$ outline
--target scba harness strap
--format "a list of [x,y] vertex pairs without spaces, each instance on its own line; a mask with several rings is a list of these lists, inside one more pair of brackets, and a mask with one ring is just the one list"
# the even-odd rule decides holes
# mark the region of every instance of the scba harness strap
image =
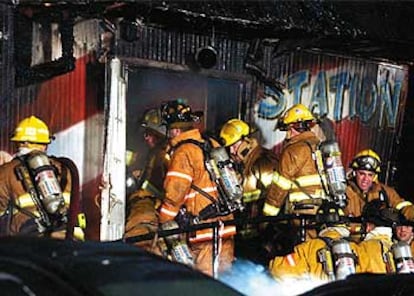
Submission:
[[226,216],[234,211],[234,207],[229,205],[228,201],[230,198],[226,193],[219,181],[217,175],[219,172],[208,163],[213,159],[211,154],[213,149],[212,138],[202,133],[203,142],[192,139],[188,139],[181,141],[172,147],[172,151],[185,144],[191,144],[195,145],[201,149],[203,153],[204,163],[205,168],[209,174],[210,178],[217,186],[219,193],[218,199],[192,183],[191,188],[200,193],[200,195],[208,199],[211,203],[200,211],[198,216],[193,218],[193,220],[198,222],[206,219],[213,218],[221,216]]

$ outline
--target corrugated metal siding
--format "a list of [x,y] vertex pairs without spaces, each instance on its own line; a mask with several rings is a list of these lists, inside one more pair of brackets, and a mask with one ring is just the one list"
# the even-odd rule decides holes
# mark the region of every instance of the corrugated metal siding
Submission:
[[[11,6],[9,5],[0,4],[0,116],[0,130],[9,130],[11,126],[9,120],[11,114],[10,109],[10,105],[13,101],[14,95],[14,78],[13,55],[14,48],[13,29],[13,12]],[[0,133],[0,147],[4,147],[5,143],[8,142],[8,134]]]
[[[387,121],[380,117],[385,117],[383,102],[379,96],[374,115],[367,121],[362,114],[357,113],[359,106],[349,107],[349,97],[352,90],[344,88],[345,98],[341,104],[335,97],[332,82],[326,81],[328,96],[328,117],[334,121],[336,134],[341,145],[344,163],[348,163],[356,152],[364,148],[369,147],[377,151],[385,161],[395,158],[398,148],[397,144],[401,132],[407,88],[407,69],[396,65],[382,65],[377,62],[317,52],[311,52],[299,51],[281,56],[273,56],[274,50],[273,46],[265,46],[263,59],[261,64],[270,77],[276,78],[283,83],[290,84],[287,80],[291,75],[300,71],[307,71],[310,79],[307,86],[303,86],[301,98],[293,98],[292,92],[288,98],[287,107],[294,103],[301,102],[310,105],[311,98],[316,77],[321,72],[329,79],[346,72],[349,80],[356,77],[378,83],[385,68],[391,75],[397,75],[398,83],[402,84],[401,93],[399,97],[399,105],[393,126],[387,126]],[[144,27],[139,40],[135,42],[128,42],[118,39],[117,55],[121,57],[137,58],[182,65],[188,65],[198,48],[213,44],[210,36],[203,36],[171,31],[150,27]],[[245,74],[244,63],[249,44],[242,42],[214,37],[214,45],[218,52],[218,64],[212,69],[229,73]],[[283,138],[284,134],[267,128],[265,137],[272,143],[277,144]],[[248,100],[256,101],[254,93]],[[380,84],[376,83],[377,93],[379,93]],[[362,98],[360,94],[353,97],[358,100]],[[394,77],[390,77],[392,85],[395,81]],[[260,93],[261,85],[257,88]],[[251,113],[255,113],[252,107]],[[248,114],[245,118],[249,118]]]
[[12,145],[9,140],[9,135],[20,120],[33,114],[44,120],[48,125],[51,132],[56,136],[56,140],[49,146],[49,152],[58,156],[67,156],[74,160],[78,167],[81,179],[81,184],[85,184],[97,177],[101,169],[102,163],[101,157],[103,146],[103,110],[104,66],[96,62],[93,54],[85,55],[96,49],[99,42],[99,34],[97,34],[97,23],[94,19],[89,22],[80,23],[81,28],[75,27],[75,51],[77,58],[75,70],[64,75],[57,76],[43,83],[34,84],[24,87],[16,88],[13,93],[13,101],[10,97],[7,101],[2,101],[0,118],[4,119],[1,129],[1,149],[14,153]]
[[216,36],[213,41],[211,36],[207,36],[197,35],[180,32],[167,31],[159,28],[149,27],[143,27],[139,40],[134,42],[127,42],[122,40],[118,40],[117,53],[118,57],[139,58],[181,65],[187,65],[191,63],[195,53],[199,48],[211,45],[218,51],[218,60],[213,70],[217,70],[235,73],[244,73],[244,60],[249,43],[225,39]]
[[[218,61],[213,70],[229,73],[245,73],[244,63],[249,44],[245,42],[225,39],[220,36],[215,36],[197,35],[143,26],[138,42],[130,42],[117,40],[116,54],[120,57],[137,58],[188,66],[198,48],[210,45],[214,45],[218,53]],[[46,83],[23,88],[17,91],[17,100],[2,105],[1,115],[7,118],[15,118],[7,121],[7,126],[2,126],[2,131],[10,130],[17,120],[30,113],[37,113],[42,114],[48,118],[48,112],[53,112],[54,116],[50,117],[54,129],[61,130],[73,124],[72,116],[76,103],[75,96],[86,97],[78,92],[84,91],[85,73],[78,70],[85,67],[84,62],[78,60],[77,71],[58,77]],[[345,104],[340,110],[334,111],[335,98],[329,93],[329,117],[335,121],[336,131],[343,147],[344,161],[348,162],[356,150],[368,145],[375,149],[386,159],[393,157],[401,129],[407,84],[405,76],[402,81],[403,86],[396,121],[393,127],[379,126],[380,112],[376,113],[373,118],[368,121],[351,112]],[[289,84],[288,77],[300,71],[307,71],[311,79],[308,83],[312,86],[316,75],[323,72],[332,77],[344,71],[353,76],[368,77],[373,81],[378,81],[382,67],[378,63],[320,53],[296,52],[289,55],[273,57],[273,47],[267,46],[262,64],[269,75]],[[99,26],[99,20],[90,20],[76,24],[75,29],[75,55],[79,58],[94,50],[99,51],[101,30]],[[9,42],[2,42],[2,50],[9,55],[2,55],[2,71],[9,74],[12,69],[10,46]],[[8,88],[12,88],[11,79],[4,80],[11,75],[2,75],[2,100],[13,97],[13,93],[7,93]],[[8,6],[2,6],[2,24],[3,30],[10,30],[11,12]],[[55,104],[53,110],[39,103],[39,99],[54,96],[61,97],[60,104]],[[311,104],[310,99],[313,90],[303,85],[301,102]],[[391,65],[387,65],[391,74],[406,75],[406,70]],[[282,134],[268,131],[266,137],[271,138],[271,142],[277,143]],[[292,93],[288,105],[294,103]],[[6,147],[5,140],[2,139],[2,147]],[[255,100],[255,95],[248,99]],[[82,113],[77,108],[78,116]]]
[[[328,100],[327,105],[328,118],[334,122],[336,134],[342,150],[344,163],[348,164],[354,155],[361,149],[371,148],[378,152],[385,162],[394,160],[397,155],[399,141],[401,133],[408,86],[408,68],[397,65],[385,64],[377,62],[315,52],[298,51],[289,55],[270,59],[266,70],[271,75],[287,85],[289,92],[287,99],[287,107],[299,102],[311,107],[316,102],[314,97],[321,97],[325,95],[315,93],[315,85],[324,86],[320,91],[326,90]],[[301,85],[301,97],[294,97],[293,92],[299,88],[299,82],[292,79],[300,73],[308,75],[306,82]],[[281,135],[277,134],[270,135],[272,143],[277,143],[281,141]],[[333,79],[336,77],[342,77],[345,81],[344,85]],[[397,105],[387,109],[388,103]],[[325,77],[323,83],[317,78]],[[338,91],[342,88],[342,93]]]
[[[74,161],[78,168],[82,187],[83,209],[88,215],[88,226],[86,230],[87,237],[91,239],[99,239],[99,210],[94,199],[98,192],[99,184],[99,177],[102,171],[103,157],[103,142],[105,123],[103,108],[104,94],[104,65],[98,63],[95,58],[95,53],[100,43],[98,21],[90,20],[75,25],[74,30],[75,39],[74,52],[77,59],[74,71],[63,75],[57,76],[45,82],[9,90],[11,91],[5,98],[2,86],[2,102],[0,106],[1,134],[1,149],[14,153],[13,148],[9,140],[9,135],[21,119],[32,114],[39,117],[45,121],[56,138],[48,147],[48,152],[52,155],[69,157]],[[7,69],[1,68],[3,77],[8,77],[7,83],[11,84],[15,77]]]
[[[64,75],[57,76],[43,83],[34,84],[24,87],[11,89],[11,95],[2,100],[0,117],[7,119],[7,124],[2,125],[1,130],[3,135],[7,135],[12,131],[19,120],[29,115],[34,114],[42,118],[49,124],[50,128],[53,133],[58,133],[84,120],[89,116],[94,115],[103,103],[92,97],[87,100],[87,96],[96,96],[97,87],[103,88],[103,73],[97,80],[94,71],[87,73],[87,68],[91,68],[93,64],[98,67],[103,67],[96,63],[93,55],[89,54],[98,48],[99,43],[98,24],[96,20],[92,20],[87,22],[83,22],[75,26],[74,32],[75,36],[75,44],[74,46],[77,59],[75,70]],[[7,137],[2,137],[1,147],[6,148],[8,150],[12,149]],[[9,77],[9,80],[13,80],[13,76],[6,72],[2,77]],[[77,139],[77,141],[84,142],[84,139]],[[13,82],[8,81],[9,85]],[[12,62],[12,54],[10,59]]]

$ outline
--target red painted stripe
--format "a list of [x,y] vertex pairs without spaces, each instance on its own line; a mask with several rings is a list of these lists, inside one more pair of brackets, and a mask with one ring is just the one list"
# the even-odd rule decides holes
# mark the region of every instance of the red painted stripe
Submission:
[[95,92],[96,85],[91,81],[87,84],[86,74],[86,69],[91,59],[88,55],[77,59],[75,70],[69,73],[54,78],[42,84],[37,95],[36,101],[24,107],[28,110],[23,114],[30,114],[29,110],[38,110],[37,115],[48,123],[50,130],[55,133],[65,129],[85,119],[90,116],[95,114],[99,111],[96,102]]

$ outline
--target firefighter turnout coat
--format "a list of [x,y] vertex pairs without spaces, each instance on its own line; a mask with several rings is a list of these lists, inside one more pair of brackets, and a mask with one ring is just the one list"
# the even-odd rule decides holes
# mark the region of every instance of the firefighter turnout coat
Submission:
[[[164,196],[162,183],[165,177],[168,165],[167,146],[166,141],[162,141],[150,150],[145,167],[140,177],[139,188],[127,197],[127,216],[125,230],[125,237],[127,238],[146,234],[150,232],[155,232],[158,228],[158,214],[157,210]],[[151,241],[143,241],[134,244],[151,252],[159,254],[159,248]]]
[[[272,151],[265,149],[259,145],[256,139],[251,139],[250,147],[253,147],[248,153],[243,160],[241,174],[243,190],[243,201],[245,205],[244,211],[239,216],[239,218],[253,218],[261,215],[265,198],[266,197],[268,188],[272,181],[273,172],[277,169],[278,160],[276,156]],[[257,235],[256,226],[248,227],[248,224],[242,231],[243,236],[248,237],[255,234]]]
[[[334,266],[330,263],[325,263],[324,262],[322,257],[326,255],[322,251],[329,248],[325,240],[320,237],[324,237],[333,240],[338,240],[338,239],[349,236],[349,231],[344,227],[328,227],[320,232],[317,238],[310,239],[296,246],[295,247],[293,252],[287,255],[275,257],[269,264],[269,269],[274,278],[278,280],[295,279],[306,278],[310,276],[313,280],[329,281],[330,279],[326,270],[325,264],[333,271]],[[356,243],[350,243],[351,249],[356,253]],[[325,260],[330,260],[330,258],[325,258]]]
[[[195,140],[199,142],[205,142],[198,128],[183,132],[179,135],[171,139],[172,154],[169,166],[164,183],[165,197],[160,209],[160,223],[166,222],[175,218],[183,205],[189,213],[195,216],[199,215],[200,211],[212,203],[208,198],[204,196],[192,186],[192,184],[203,191],[208,194],[214,199],[218,199],[218,190],[215,182],[211,180],[210,176],[205,166],[203,151],[198,145],[191,143],[185,143],[178,145],[181,141],[189,139]],[[197,269],[206,273],[211,274],[212,267],[211,242],[213,235],[212,229],[198,230],[194,235],[189,235],[190,247],[193,252]],[[230,238],[227,240],[223,239],[220,257],[220,267],[226,268],[233,259],[233,242],[231,237],[235,235],[235,226],[227,226],[219,229],[219,236],[222,238]],[[231,214],[226,216],[209,219],[201,222],[207,222],[232,219],[233,215]]]
[[373,230],[368,233],[363,241],[358,244],[358,255],[360,268],[360,272],[375,273],[391,273],[394,269],[394,264],[392,254],[390,250],[393,243],[392,238],[392,228],[388,227],[377,226]]
[[312,131],[305,131],[286,142],[280,156],[278,170],[274,173],[272,183],[269,188],[263,211],[266,215],[276,216],[284,206],[285,212],[289,214],[295,213],[310,214],[315,214],[317,208],[321,203],[322,198],[325,198],[321,176],[320,176],[314,156],[314,152],[319,144],[319,140]]
[[53,225],[50,229],[43,233],[39,233],[36,221],[40,219],[41,215],[35,201],[29,192],[27,192],[23,182],[19,180],[17,172],[18,168],[22,166],[21,160],[16,157],[11,161],[0,166],[0,212],[2,216],[0,228],[2,235],[8,235],[13,236],[17,235],[40,236],[48,235],[59,238],[63,238],[68,225],[73,225],[74,238],[83,239],[83,229],[74,226],[80,226],[84,227],[86,225],[79,225],[79,223],[87,223],[77,219],[85,217],[79,213],[80,207],[78,200],[71,199],[72,179],[72,175],[69,169],[57,158],[49,157],[50,162],[54,168],[63,194],[64,202],[64,206],[62,212],[67,212],[68,224],[64,220],[55,221],[55,217],[49,216]]
[[361,191],[353,180],[349,180],[348,185],[346,189],[346,193],[348,204],[344,210],[345,214],[348,216],[358,217],[361,216],[362,210],[365,204],[370,201],[377,199],[381,199],[383,201],[389,205],[387,206],[400,210],[407,220],[414,221],[414,206],[411,202],[404,199],[391,187],[384,184],[378,182],[374,182],[368,193],[364,193]]

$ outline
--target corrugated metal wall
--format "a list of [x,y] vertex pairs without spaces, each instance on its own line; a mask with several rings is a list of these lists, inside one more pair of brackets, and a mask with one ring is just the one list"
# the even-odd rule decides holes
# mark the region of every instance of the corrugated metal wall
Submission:
[[[336,131],[343,145],[344,162],[348,162],[357,151],[365,146],[369,146],[377,150],[384,159],[391,159],[395,156],[396,140],[400,135],[407,83],[405,75],[406,69],[391,65],[381,65],[375,62],[319,53],[297,52],[288,55],[276,57],[272,56],[273,48],[266,45],[261,64],[269,76],[276,78],[291,88],[286,107],[299,101],[308,105],[313,104],[311,97],[316,96],[314,86],[315,80],[326,79],[326,84],[318,87],[326,87],[328,115],[336,124]],[[226,39],[219,36],[202,36],[144,26],[137,41],[129,42],[120,39],[116,40],[115,54],[122,58],[146,60],[160,64],[150,64],[161,67],[160,63],[185,66],[187,70],[191,71],[197,49],[213,44],[218,54],[218,63],[206,74],[221,73],[228,75],[235,75],[246,74],[244,67],[245,60],[249,47],[249,43]],[[359,77],[362,82],[366,79],[377,82],[381,77],[381,71],[388,72],[392,76],[398,75],[398,81],[393,83],[402,85],[397,113],[391,115],[395,121],[391,127],[379,126],[379,120],[383,120],[387,114],[383,107],[384,102],[378,96],[378,110],[368,122],[357,113],[359,106],[349,108],[349,97],[352,91],[348,87]],[[75,52],[78,58],[94,50],[99,51],[101,32],[98,20],[90,20],[75,25]],[[15,116],[20,117],[28,112],[23,110],[19,103],[28,102],[40,94],[34,85],[19,90],[17,104],[13,109]],[[85,79],[76,75],[70,79],[70,86],[54,87],[56,95],[67,93],[71,89],[81,89]],[[252,85],[257,92],[246,98],[251,112],[244,119],[254,118],[254,105],[257,94],[263,92],[262,85]],[[283,135],[264,128],[265,136],[272,144],[277,144]],[[343,87],[337,83],[344,83],[332,79],[348,79],[344,86],[342,100],[339,105],[337,101],[337,89]],[[53,107],[61,109],[60,113],[54,110],[55,114],[61,114],[62,118],[68,118],[64,115],[69,109],[67,103]],[[65,119],[59,119],[58,130],[66,127]],[[35,105],[30,103],[31,112],[37,112]],[[377,93],[382,86],[376,82]],[[298,94],[293,93],[300,91],[301,97],[292,97]],[[293,84],[304,83],[300,88]],[[43,84],[42,89],[48,88],[47,84]],[[310,80],[301,82],[297,79],[306,79]],[[71,77],[74,75],[68,74],[63,77]],[[339,86],[331,85],[336,82]],[[355,100],[350,103],[355,105]],[[44,108],[38,112],[44,112]]]
[[[10,105],[12,104],[14,97],[14,77],[13,54],[14,49],[13,34],[13,11],[11,5],[0,4],[0,130],[11,130],[10,121],[7,119],[11,116]],[[5,142],[8,142],[8,134],[0,133],[0,147],[4,146]]]
[[[75,37],[74,52],[77,59],[75,70],[69,73],[57,76],[47,81],[13,89],[14,76],[11,71],[13,63],[13,35],[10,35],[7,63],[2,76],[5,86],[2,90],[1,118],[8,122],[1,127],[2,134],[8,135],[13,129],[19,120],[31,114],[35,114],[47,122],[53,133],[58,133],[84,120],[89,116],[98,112],[97,110],[104,104],[94,98],[99,88],[103,89],[104,75],[98,68],[104,69],[104,65],[99,65],[94,58],[94,53],[97,49],[99,44],[98,24],[96,20],[90,20],[75,25],[74,33]],[[7,138],[2,137],[1,147],[8,150],[12,148]],[[8,89],[8,96],[2,93]],[[83,142],[83,139],[78,139],[77,142]]]
[[198,49],[206,46],[213,45],[218,54],[218,60],[213,70],[224,71],[234,73],[244,73],[244,60],[248,47],[248,43],[226,39],[216,35],[213,40],[211,36],[204,36],[165,30],[158,28],[148,27],[144,27],[140,39],[134,42],[119,41],[116,54],[120,57],[137,58],[147,59],[155,61],[181,65],[192,65],[194,55]]
[[[396,159],[398,152],[398,145],[401,134],[408,87],[408,67],[383,63],[372,61],[317,52],[298,51],[285,56],[269,58],[267,72],[287,85],[288,93],[285,98],[285,102],[288,107],[296,103],[302,103],[310,107],[317,105],[321,114],[327,114],[334,124],[336,134],[342,150],[344,163],[348,164],[357,151],[362,149],[371,148],[378,152],[386,164]],[[281,135],[272,133],[270,141],[276,144],[281,141]],[[384,167],[384,171],[390,168]]]
[[[385,160],[390,161],[396,157],[398,150],[397,143],[401,133],[403,115],[407,89],[407,68],[394,65],[386,65],[376,62],[318,52],[298,52],[277,57],[273,56],[274,48],[268,45],[263,47],[264,53],[263,59],[259,63],[270,77],[275,78],[293,88],[292,84],[297,83],[293,74],[306,71],[307,78],[306,85],[301,85],[301,98],[293,98],[293,92],[299,90],[290,89],[290,96],[287,100],[287,107],[300,101],[310,106],[314,90],[312,88],[316,80],[320,75],[324,75],[326,82],[328,117],[335,122],[335,130],[342,146],[344,163],[348,163],[356,152],[366,147],[370,147],[376,150]],[[119,40],[117,51],[118,56],[132,57],[182,65],[191,65],[193,57],[198,48],[212,44],[212,36],[199,36],[178,32],[172,32],[156,28],[149,28],[145,27],[139,40],[131,43]],[[249,44],[244,42],[228,40],[215,36],[214,41],[215,47],[218,51],[218,64],[212,69],[237,74],[245,74],[244,64]],[[376,89],[377,106],[370,119],[366,120],[355,104],[359,104],[363,101],[351,92],[359,91],[359,97],[365,92],[351,83],[363,83],[367,80],[373,82]],[[387,83],[391,88],[401,86],[400,91],[397,110],[390,109],[393,114],[384,109],[384,102],[381,91],[381,75],[389,75]],[[273,143],[279,142],[283,134],[264,129],[265,137],[270,138]],[[254,103],[257,99],[255,93],[246,99],[251,101],[250,113],[254,113]],[[261,93],[264,86],[260,84],[257,87],[257,94]],[[387,116],[392,116],[392,124],[387,126]],[[340,96],[339,91],[343,91],[340,104],[336,101]],[[392,95],[395,89],[391,89],[391,104],[394,103]],[[250,114],[244,118],[249,119],[255,117]],[[340,80],[349,79],[346,82]]]
[[[84,211],[88,214],[88,228],[86,232],[88,237],[94,239],[99,238],[99,214],[92,214],[100,212],[94,199],[98,191],[99,183],[99,177],[102,171],[104,126],[105,120],[103,114],[105,78],[105,65],[98,63],[95,57],[99,44],[99,37],[98,20],[89,20],[76,24],[74,30],[75,39],[74,52],[77,59],[74,71],[66,74],[57,76],[47,81],[17,88],[11,87],[6,97],[2,84],[2,102],[0,106],[1,132],[1,149],[14,153],[13,148],[9,140],[9,135],[21,119],[31,115],[36,115],[47,123],[51,132],[57,138],[48,146],[48,152],[52,155],[70,157],[78,167],[82,188]],[[14,76],[9,72],[13,62],[13,47],[11,46],[8,58],[8,67],[2,67],[2,83],[13,86]],[[13,35],[10,35],[10,44],[13,44]],[[2,14],[4,18],[7,14]],[[10,22],[14,21],[10,18]]]

